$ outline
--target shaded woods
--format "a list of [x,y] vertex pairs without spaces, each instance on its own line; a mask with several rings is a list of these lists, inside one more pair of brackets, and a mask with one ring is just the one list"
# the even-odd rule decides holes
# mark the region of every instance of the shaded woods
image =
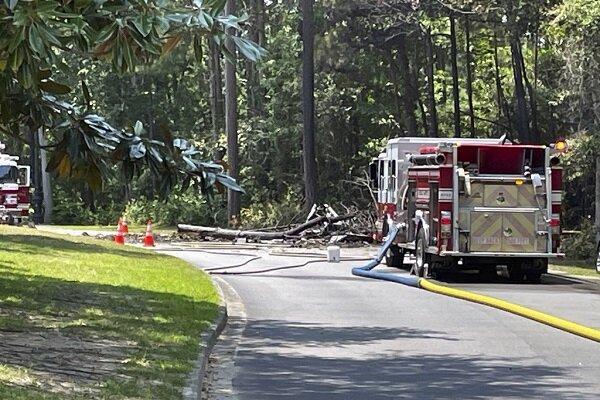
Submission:
[[[567,0],[561,1],[380,1],[332,0],[320,1],[236,1],[236,13],[249,15],[244,27],[246,36],[266,49],[267,54],[256,63],[240,59],[232,69],[217,46],[203,44],[203,53],[181,45],[170,56],[121,76],[114,75],[108,66],[82,61],[78,75],[85,78],[95,98],[95,108],[111,122],[124,127],[140,119],[152,137],[162,138],[174,135],[194,140],[206,158],[226,164],[234,153],[238,158],[234,170],[247,194],[241,195],[239,222],[248,226],[287,224],[300,213],[306,197],[341,208],[352,205],[367,208],[371,199],[363,183],[365,166],[388,138],[404,135],[482,137],[504,135],[524,143],[551,142],[560,137],[570,137],[579,155],[568,160],[566,208],[566,227],[576,228],[581,218],[594,215],[593,171],[600,114],[599,52],[600,34],[600,1]],[[146,174],[127,186],[117,179],[109,179],[101,192],[90,194],[85,185],[55,180],[55,195],[67,202],[79,202],[76,209],[103,211],[113,219],[125,206],[134,219],[154,212],[153,177]],[[219,194],[208,200],[190,192],[173,195],[165,209],[171,222],[210,224],[227,222],[226,196]],[[227,82],[237,89],[237,122],[226,111]],[[238,149],[234,149],[229,127],[236,125]],[[314,106],[311,102],[311,81],[314,85]],[[65,219],[74,213],[59,209]]]

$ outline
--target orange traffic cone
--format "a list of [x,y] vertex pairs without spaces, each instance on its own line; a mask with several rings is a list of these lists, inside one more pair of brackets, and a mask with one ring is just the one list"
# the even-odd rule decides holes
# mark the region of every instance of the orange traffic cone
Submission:
[[152,221],[150,218],[147,223],[146,234],[144,238],[144,246],[147,247],[154,247],[155,245],[154,237],[152,231]]
[[125,239],[123,231],[123,228],[121,220],[119,220],[119,221],[116,234],[114,240],[115,243],[119,245],[124,245],[125,243]]
[[123,217],[121,218],[122,224],[122,229],[124,234],[128,234],[128,225],[125,217]]

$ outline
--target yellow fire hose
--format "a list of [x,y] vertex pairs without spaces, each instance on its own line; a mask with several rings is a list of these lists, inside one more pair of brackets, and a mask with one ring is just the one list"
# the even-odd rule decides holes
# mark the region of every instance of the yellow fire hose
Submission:
[[505,311],[536,321],[597,342],[600,342],[600,330],[582,325],[563,319],[546,314],[542,312],[495,298],[437,284],[425,279],[419,279],[419,287],[429,291],[485,305]]

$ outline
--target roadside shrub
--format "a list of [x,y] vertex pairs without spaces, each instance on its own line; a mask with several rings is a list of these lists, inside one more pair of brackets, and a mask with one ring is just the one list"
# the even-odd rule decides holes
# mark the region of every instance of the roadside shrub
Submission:
[[150,217],[154,223],[172,226],[181,223],[204,225],[211,225],[215,223],[215,219],[218,219],[221,212],[218,207],[213,207],[208,200],[199,194],[190,192],[184,193],[172,193],[166,201],[142,197],[131,201],[126,205],[125,214],[129,222],[144,224]]
[[576,235],[572,235],[564,238],[561,246],[564,250],[567,257],[572,259],[583,260],[593,260],[596,256],[596,231],[593,222],[587,218],[582,218],[580,228],[581,233]]
[[251,202],[248,206],[241,209],[241,222],[243,227],[248,228],[261,228],[285,225],[291,223],[296,222],[302,211],[302,201],[295,195],[293,191],[288,190],[284,198],[279,202]]
[[52,222],[56,224],[67,225],[91,225],[96,224],[96,217],[85,205],[83,201],[79,195],[73,195],[72,193],[68,193],[62,188],[55,186],[53,193],[54,206],[52,216]]

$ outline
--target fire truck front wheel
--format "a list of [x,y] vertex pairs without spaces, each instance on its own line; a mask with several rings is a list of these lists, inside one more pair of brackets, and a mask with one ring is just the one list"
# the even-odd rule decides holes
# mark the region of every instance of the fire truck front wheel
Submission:
[[416,240],[415,247],[415,262],[410,272],[415,275],[422,277],[428,277],[429,273],[429,256],[426,251],[427,244],[427,240],[423,229],[419,229]]

